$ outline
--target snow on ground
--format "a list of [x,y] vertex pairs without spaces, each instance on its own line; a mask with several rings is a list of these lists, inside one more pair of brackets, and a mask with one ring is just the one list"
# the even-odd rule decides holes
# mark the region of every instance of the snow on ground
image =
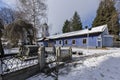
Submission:
[[[59,76],[59,80],[120,80],[120,75],[119,77],[120,71],[120,63],[119,65],[120,61],[120,56],[119,51],[118,53],[108,54],[100,57],[96,57],[85,60],[82,65],[77,65],[74,67],[75,66],[70,67],[67,73],[68,74],[63,76],[61,75]],[[65,72],[67,68],[66,68],[61,71],[61,72],[63,71]]]
[[120,49],[118,48],[111,48],[99,49],[91,49],[79,48],[72,48],[72,51],[75,52],[81,52],[85,55],[100,54],[104,53],[102,54],[107,53],[113,53],[114,51],[114,53],[119,51]]
[[[60,69],[59,72],[58,80],[120,80],[120,75],[119,77],[120,73],[120,48],[111,48],[108,50],[89,50],[90,53],[94,52],[96,53],[100,53],[98,52],[103,53],[103,52],[106,53],[110,53],[112,54],[108,54],[96,57],[88,58],[82,61],[82,64],[80,59],[78,62],[77,60],[76,64],[72,63],[71,64],[67,64],[64,68]],[[37,75],[36,75],[28,79],[29,80],[54,80],[54,78],[50,76],[47,76],[43,74],[39,74]],[[77,59],[79,56],[78,54],[78,56]]]
[[29,79],[26,80],[52,80],[54,79],[50,76],[45,76],[47,75],[40,73],[42,74],[38,74]]

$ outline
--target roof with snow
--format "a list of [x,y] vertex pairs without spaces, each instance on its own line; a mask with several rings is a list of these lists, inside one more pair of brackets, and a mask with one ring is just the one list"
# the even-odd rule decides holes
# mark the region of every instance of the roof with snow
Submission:
[[107,25],[103,25],[101,26],[97,26],[99,27],[90,28],[92,29],[88,31],[88,29],[81,30],[72,32],[64,33],[65,34],[53,35],[46,38],[50,39],[54,39],[67,37],[74,36],[84,35],[89,33],[89,34],[93,33],[97,33],[102,32],[107,28]]
[[[45,39],[45,40],[48,39],[55,39],[67,37],[76,36],[84,35],[90,33],[88,34],[96,33],[100,33],[104,31],[107,27],[107,25],[101,25],[103,26],[99,26],[97,27],[91,28],[91,30],[86,29],[72,32],[65,33],[56,35],[53,35],[46,38]],[[40,41],[44,40],[44,38],[42,38],[37,41]]]

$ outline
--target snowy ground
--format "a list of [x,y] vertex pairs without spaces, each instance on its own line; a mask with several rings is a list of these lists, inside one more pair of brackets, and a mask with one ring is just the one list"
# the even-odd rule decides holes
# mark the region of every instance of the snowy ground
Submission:
[[98,49],[91,49],[79,48],[72,48],[72,51],[75,52],[81,52],[85,55],[100,54],[104,53],[102,54],[107,53],[114,53],[119,51],[120,49],[118,48],[110,48]]
[[[120,73],[120,48],[111,48],[103,50],[99,49],[95,50],[96,49],[91,49],[90,48],[89,53],[93,54],[93,53],[97,54],[95,53],[106,53],[108,54],[96,57],[89,58],[82,60],[81,59],[79,55],[75,56],[73,57],[79,59],[79,60],[72,63],[66,64],[64,68],[60,69],[59,72],[58,80],[120,80],[120,75],[119,77]],[[39,74],[34,76],[26,80],[54,80],[54,78],[50,76],[46,76],[45,74],[41,73]],[[84,49],[83,52],[85,51]]]

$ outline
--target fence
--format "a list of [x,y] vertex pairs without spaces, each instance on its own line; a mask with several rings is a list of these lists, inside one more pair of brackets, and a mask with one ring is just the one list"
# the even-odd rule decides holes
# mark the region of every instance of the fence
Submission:
[[4,74],[16,71],[24,68],[32,66],[38,64],[38,60],[36,56],[36,58],[32,58],[31,60],[22,60],[19,56],[15,55],[11,55],[6,57],[1,58],[0,62],[1,64],[0,63],[1,69],[1,74]]
[[[72,58],[72,49],[70,48],[60,47],[54,48],[56,47],[40,47],[37,52],[38,54],[37,56],[33,55],[35,56],[29,56],[31,57],[28,56],[24,58],[24,57],[19,56],[16,54],[10,54],[7,56],[0,58],[0,79],[2,74],[3,79],[1,80],[23,80],[35,74],[35,73],[40,71],[43,70],[43,69],[46,65],[47,62],[49,64],[54,62],[57,61],[61,62],[61,61],[65,62],[63,61],[71,60]],[[21,77],[22,75],[22,78],[18,79],[17,78],[17,77]],[[5,77],[9,77],[8,79]],[[46,56],[47,54],[47,58]],[[12,74],[12,78],[11,76]]]
[[58,47],[56,50],[56,55],[58,59],[58,61],[64,61],[62,62],[67,61],[72,59],[72,51],[71,47]]
[[68,60],[71,60],[72,58],[72,51],[71,47],[55,47],[57,48],[53,47],[45,47],[45,51],[47,55],[46,61],[47,63],[51,63],[57,61],[58,58],[58,61],[63,61],[64,62]]
[[27,52],[26,50],[24,54],[25,54],[24,56],[22,52],[22,55],[21,53],[13,54],[10,53],[5,55],[5,56],[0,58],[0,80],[24,80],[29,77],[33,75],[34,75],[40,71],[40,66],[38,64],[38,53],[37,55],[38,51],[38,47],[34,46],[27,46]]

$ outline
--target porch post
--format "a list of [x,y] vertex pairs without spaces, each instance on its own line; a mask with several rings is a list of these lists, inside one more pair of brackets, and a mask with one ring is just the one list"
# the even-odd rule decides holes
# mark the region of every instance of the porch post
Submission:
[[56,49],[56,60],[57,62],[61,60],[60,59],[61,49],[62,48],[58,47]]

